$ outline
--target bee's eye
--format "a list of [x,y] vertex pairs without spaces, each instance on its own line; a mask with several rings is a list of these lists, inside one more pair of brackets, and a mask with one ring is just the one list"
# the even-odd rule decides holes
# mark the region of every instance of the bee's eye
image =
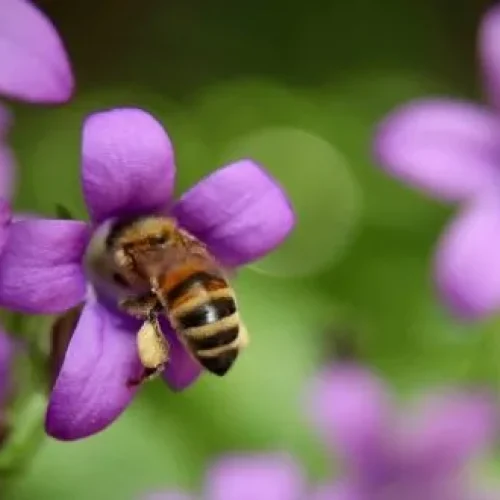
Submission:
[[128,283],[122,275],[118,273],[113,273],[112,278],[115,283],[119,285],[124,287],[128,287]]
[[148,244],[151,246],[161,246],[166,244],[168,240],[167,235],[163,234],[157,234],[159,235],[150,236],[148,239]]

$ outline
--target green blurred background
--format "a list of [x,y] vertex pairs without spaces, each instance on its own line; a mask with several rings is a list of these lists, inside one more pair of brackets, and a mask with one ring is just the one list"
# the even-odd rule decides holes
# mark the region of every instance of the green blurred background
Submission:
[[155,114],[169,131],[177,151],[178,193],[218,166],[245,155],[265,164],[288,190],[299,216],[296,232],[278,252],[240,273],[235,284],[253,342],[227,379],[221,380],[206,376],[184,394],[171,394],[160,381],[149,384],[121,419],[105,432],[78,443],[59,443],[47,438],[28,472],[8,495],[13,500],[56,498],[130,500],[147,491],[173,487],[196,488],[209,461],[225,451],[285,449],[300,457],[313,479],[333,470],[303,414],[303,399],[309,379],[331,355],[336,329],[349,328],[355,333],[362,357],[404,396],[436,384],[497,379],[495,335],[477,335],[492,329],[489,325],[465,326],[453,321],[436,301],[429,272],[435,242],[451,211],[386,177],[370,159],[371,136],[375,123],[393,107],[413,97],[442,94],[479,98],[475,44],[476,27],[487,1],[415,0],[316,0],[295,4],[281,0],[244,2],[147,0],[38,1],[56,23],[67,45],[77,77],[77,96],[69,106],[45,109],[13,104],[16,119],[12,139],[21,167],[16,208],[53,215],[56,201],[85,218],[78,173],[81,123],[87,113],[115,106],[139,106]]

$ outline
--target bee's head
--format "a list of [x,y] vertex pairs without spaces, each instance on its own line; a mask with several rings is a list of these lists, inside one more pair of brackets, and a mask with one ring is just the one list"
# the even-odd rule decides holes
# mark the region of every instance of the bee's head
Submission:
[[147,217],[135,221],[123,229],[121,233],[117,236],[113,245],[113,255],[119,269],[131,272],[135,272],[144,279],[155,277],[165,270],[172,258],[175,249],[176,235],[176,224],[172,219],[161,217]]

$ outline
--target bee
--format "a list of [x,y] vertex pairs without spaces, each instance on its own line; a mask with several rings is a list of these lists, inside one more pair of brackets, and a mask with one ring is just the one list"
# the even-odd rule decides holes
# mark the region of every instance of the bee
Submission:
[[185,347],[204,369],[218,376],[225,376],[248,341],[246,330],[241,321],[235,294],[227,279],[224,271],[203,243],[179,226],[173,218],[162,216],[145,216],[116,221],[109,226],[103,242],[106,264],[113,270],[111,278],[115,285],[128,292],[119,302],[120,307],[129,314],[144,320],[137,339],[139,356],[145,369],[142,379],[157,375],[168,362],[168,344],[161,330],[158,316],[165,315]]

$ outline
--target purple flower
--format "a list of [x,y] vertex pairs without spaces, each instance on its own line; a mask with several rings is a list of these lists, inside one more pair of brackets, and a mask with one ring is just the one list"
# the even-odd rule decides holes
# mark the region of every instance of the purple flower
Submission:
[[[133,398],[136,389],[128,387],[127,382],[137,377],[141,368],[136,351],[135,334],[140,326],[137,321],[117,313],[97,294],[87,292],[89,280],[82,262],[89,243],[95,241],[109,220],[136,214],[167,212],[176,217],[180,225],[205,243],[224,266],[237,267],[259,258],[271,251],[285,239],[294,225],[294,214],[282,189],[264,170],[250,160],[241,160],[218,170],[190,189],[176,202],[172,201],[175,174],[174,155],[170,139],[160,124],[150,114],[138,109],[116,109],[89,116],[84,125],[82,152],[82,186],[91,222],[63,220],[25,220],[12,222],[0,265],[0,302],[4,307],[28,313],[61,313],[86,300],[86,304],[68,349],[50,399],[46,422],[47,433],[57,438],[67,440],[82,438],[102,430],[120,415]],[[179,390],[189,386],[198,376],[201,370],[184,349],[168,325],[164,325],[172,351],[164,377],[171,388]]]
[[0,448],[8,433],[8,428],[7,415],[5,411],[6,407],[8,404],[12,388],[11,370],[14,351],[14,345],[11,339],[4,330],[0,326]]
[[13,193],[15,181],[15,161],[10,147],[7,142],[7,137],[10,126],[10,115],[4,107],[0,106],[0,255],[6,240],[8,230],[12,217],[12,213],[9,202]]
[[415,500],[423,498],[430,500],[467,500],[480,497],[473,496],[469,485],[465,481],[466,466],[477,454],[492,443],[496,429],[498,415],[492,402],[486,395],[478,393],[448,392],[428,397],[422,405],[420,411],[413,409],[405,414],[395,414],[391,397],[381,381],[372,374],[357,366],[345,364],[326,371],[319,378],[312,392],[311,406],[313,419],[334,454],[340,455],[346,471],[343,483],[333,482],[331,486],[325,485],[319,498],[354,500]]
[[496,408],[484,394],[451,392],[428,397],[421,412],[411,412],[405,416],[395,414],[390,395],[381,382],[369,372],[355,365],[343,364],[323,372],[314,383],[307,402],[314,423],[334,456],[340,456],[344,470],[339,478],[318,486],[310,486],[299,466],[285,455],[254,455],[228,456],[221,460],[208,472],[203,495],[196,496],[170,491],[146,496],[143,500],[296,500],[437,500],[493,500],[498,494],[482,496],[463,480],[467,462],[491,443],[496,425]]
[[14,349],[12,341],[5,331],[0,326],[0,413],[4,406],[8,397],[11,382],[10,377],[11,363]]
[[[74,81],[67,55],[55,29],[43,13],[26,0],[0,0],[0,95],[9,98],[16,99],[31,103],[40,103],[55,104],[67,101],[73,93]],[[6,201],[11,199],[15,180],[15,164],[13,155],[7,143],[7,137],[11,122],[10,115],[6,109],[0,106],[0,251],[4,242],[10,217],[10,209]]]
[[12,195],[14,185],[15,173],[15,161],[11,150],[8,144],[7,139],[11,124],[11,117],[7,109],[0,106],[0,199],[9,200]]
[[289,456],[278,454],[271,454],[267,455],[255,455],[227,456],[219,461],[208,471],[202,496],[189,495],[181,492],[160,492],[146,496],[141,500],[266,500],[314,500],[310,495],[306,495],[307,489],[307,484],[301,469]]
[[71,68],[65,51],[61,41],[55,29],[43,13],[26,0],[0,0],[0,95],[33,103],[61,103],[67,101],[72,95],[74,84]]
[[454,313],[465,319],[476,319],[494,312],[500,308],[500,254],[495,250],[500,244],[500,13],[500,7],[495,6],[484,18],[479,35],[479,44],[485,87],[491,102],[490,108],[451,99],[431,99],[412,102],[391,114],[380,126],[374,141],[375,156],[390,174],[440,200],[459,204],[459,213],[442,236],[435,260],[435,276],[438,290],[443,300]]
[[11,220],[11,213],[10,206],[8,202],[12,195],[14,182],[15,164],[12,153],[6,141],[7,136],[10,126],[10,115],[6,109],[0,106],[0,253],[7,237],[7,229]]

